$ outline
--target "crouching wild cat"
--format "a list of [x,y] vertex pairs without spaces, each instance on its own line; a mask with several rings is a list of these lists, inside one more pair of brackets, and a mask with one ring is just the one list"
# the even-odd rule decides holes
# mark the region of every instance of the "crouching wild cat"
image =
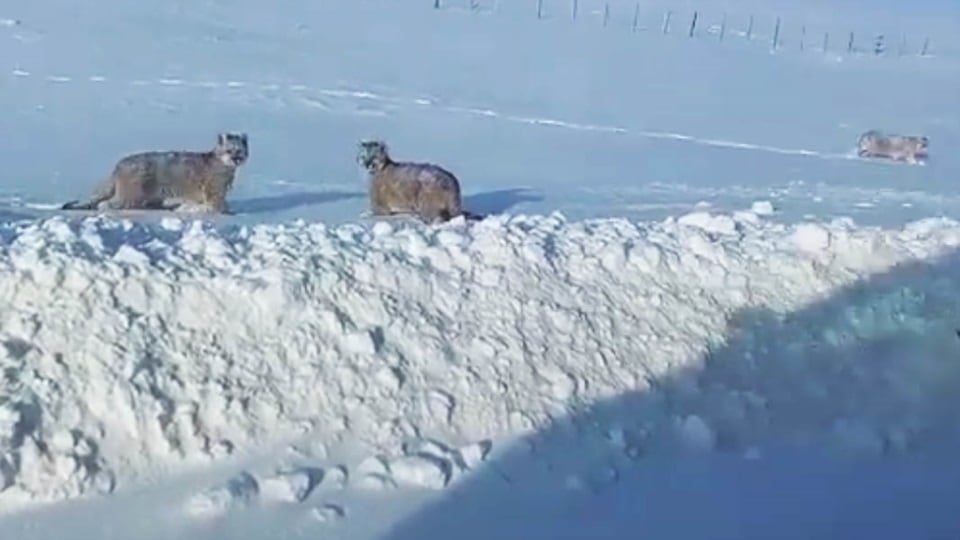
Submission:
[[862,134],[858,141],[858,156],[890,159],[897,161],[903,161],[914,164],[926,159],[929,143],[928,137],[922,136],[888,135],[876,130],[871,130]]

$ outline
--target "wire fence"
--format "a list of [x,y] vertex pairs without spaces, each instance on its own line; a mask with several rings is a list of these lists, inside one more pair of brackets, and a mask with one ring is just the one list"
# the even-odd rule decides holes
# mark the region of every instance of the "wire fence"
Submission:
[[[545,21],[564,19],[598,25],[604,28],[666,36],[677,35],[691,39],[709,39],[721,43],[736,39],[768,48],[772,51],[793,50],[804,52],[891,57],[919,56],[929,57],[935,54],[930,36],[903,33],[873,32],[857,30],[838,31],[835,27],[828,29],[779,16],[763,17],[751,14],[671,9],[655,12],[639,0],[629,7],[627,2],[603,2],[580,0],[509,0],[512,12],[525,11],[538,20]],[[463,9],[477,12],[496,13],[504,9],[501,0],[429,0],[435,9]],[[516,9],[522,3],[530,2],[528,10]]]

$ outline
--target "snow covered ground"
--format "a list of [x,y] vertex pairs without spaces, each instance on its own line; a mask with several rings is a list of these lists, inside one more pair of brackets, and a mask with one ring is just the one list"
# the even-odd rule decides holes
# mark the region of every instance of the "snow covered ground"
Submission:
[[[266,11],[258,2],[218,3],[97,4],[95,9],[71,2],[53,0],[10,8],[5,16],[20,23],[0,30],[7,121],[0,124],[1,158],[12,181],[0,190],[13,214],[21,204],[51,204],[85,195],[121,154],[145,148],[207,148],[219,129],[250,131],[251,161],[242,171],[235,195],[238,221],[258,222],[296,219],[349,222],[364,209],[363,182],[353,159],[357,138],[374,135],[386,138],[399,158],[441,161],[461,176],[469,205],[481,212],[546,213],[561,209],[569,219],[615,216],[658,220],[708,202],[718,211],[747,207],[757,198],[772,200],[782,219],[852,217],[865,224],[900,225],[903,221],[957,211],[955,176],[960,157],[947,150],[958,144],[956,73],[960,54],[949,55],[947,30],[931,36],[944,58],[854,56],[800,50],[793,41],[798,18],[784,17],[784,50],[771,56],[768,43],[773,9],[758,12],[754,40],[731,35],[745,22],[730,15],[731,37],[720,44],[712,34],[688,39],[682,26],[669,35],[602,26],[588,19],[538,21],[512,4],[493,15],[450,9],[433,10],[428,2],[278,2]],[[849,159],[860,132],[873,128],[930,135],[933,155],[927,167],[907,167]],[[923,35],[907,19],[899,26],[912,37]],[[661,9],[653,8],[644,20],[659,24]]]
[[[634,2],[614,2],[605,28],[602,3],[582,0],[574,22],[564,2],[544,2],[547,17],[537,21],[534,2],[494,3],[408,1],[47,2],[0,7],[0,95],[6,111],[0,130],[0,360],[0,530],[12,538],[387,538],[812,538],[947,538],[959,532],[960,472],[954,458],[960,442],[960,227],[959,156],[949,150],[960,142],[959,12],[955,6],[811,2],[803,6],[762,2],[644,3],[633,33]],[[145,148],[207,148],[222,129],[249,132],[252,155],[229,199],[237,215],[207,220],[152,212],[110,217],[58,213],[49,206],[86,195],[120,155]],[[365,185],[354,158],[359,137],[384,136],[398,158],[440,162],[461,177],[469,209],[492,215],[483,222],[434,225],[364,219]],[[875,32],[932,38],[930,56],[850,54],[798,48],[796,20],[809,24],[810,35]],[[852,158],[857,135],[870,128],[930,135],[932,159],[921,167]],[[770,54],[770,20],[783,17],[783,47]],[[666,36],[657,31],[664,10],[675,10],[678,28]],[[700,9],[703,33],[688,39],[684,20]],[[730,25],[723,43],[711,28],[725,12]],[[765,20],[745,39],[744,16]]]

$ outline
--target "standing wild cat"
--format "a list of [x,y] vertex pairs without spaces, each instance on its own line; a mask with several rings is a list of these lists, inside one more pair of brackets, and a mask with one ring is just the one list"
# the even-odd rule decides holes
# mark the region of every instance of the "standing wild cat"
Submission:
[[117,162],[110,177],[97,186],[91,199],[86,202],[72,201],[64,204],[61,209],[68,210],[175,209],[187,203],[200,205],[213,212],[228,213],[225,197],[234,182],[237,168],[245,163],[249,156],[248,138],[246,134],[220,133],[215,148],[207,152],[189,151],[150,151],[128,155]]
[[358,161],[366,169],[370,176],[369,199],[371,213],[376,216],[384,216],[394,214],[412,213],[429,222],[449,220],[462,215],[467,219],[483,219],[479,215],[463,210],[459,180],[451,173],[439,166],[428,163],[394,162],[389,155],[386,143],[378,140],[364,140],[359,143]]

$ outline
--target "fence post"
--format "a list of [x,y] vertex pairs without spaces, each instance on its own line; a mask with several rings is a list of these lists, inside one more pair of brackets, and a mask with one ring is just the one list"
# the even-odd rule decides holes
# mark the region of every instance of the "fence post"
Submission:
[[749,18],[748,29],[747,27],[746,36],[746,37],[749,42],[752,38],[752,34],[754,23],[754,16],[751,14]]
[[578,0],[572,0],[572,17],[575,21],[576,20],[578,15]]
[[801,28],[800,48],[800,52],[805,50],[805,41],[806,29],[804,24]]
[[440,7],[440,0],[434,0],[434,7],[435,9],[439,9]]
[[663,34],[668,34],[669,32],[670,23],[672,15],[672,11],[667,11],[665,14],[662,29]]
[[720,42],[723,42],[725,36],[726,24],[726,22],[727,16],[725,12],[722,17],[720,32],[719,39]]
[[776,50],[778,46],[779,40],[780,25],[781,21],[779,15],[776,19],[774,34],[772,40],[772,50]]
[[640,6],[639,2],[636,2],[635,7],[633,22],[632,28],[635,33],[638,30],[640,10]]
[[875,55],[882,55],[885,51],[884,36],[885,35],[881,34],[876,37],[874,45],[874,51],[873,51]]
[[603,20],[603,26],[606,27],[608,23],[609,19],[609,3],[605,1],[604,5]]
[[919,56],[927,56],[929,47],[929,37],[926,37],[921,51]]
[[901,37],[901,40],[898,49],[898,56],[903,56],[906,50],[906,36],[904,33]]
[[854,41],[855,37],[853,32],[850,32],[849,37],[847,53],[852,53],[853,51],[854,45]]
[[825,31],[824,35],[822,49],[823,52],[827,52],[829,43],[829,33]]
[[693,37],[695,32],[696,25],[698,17],[698,12],[694,11],[689,32],[689,37]]
[[537,17],[538,19],[542,19],[543,9],[543,0],[537,0]]

